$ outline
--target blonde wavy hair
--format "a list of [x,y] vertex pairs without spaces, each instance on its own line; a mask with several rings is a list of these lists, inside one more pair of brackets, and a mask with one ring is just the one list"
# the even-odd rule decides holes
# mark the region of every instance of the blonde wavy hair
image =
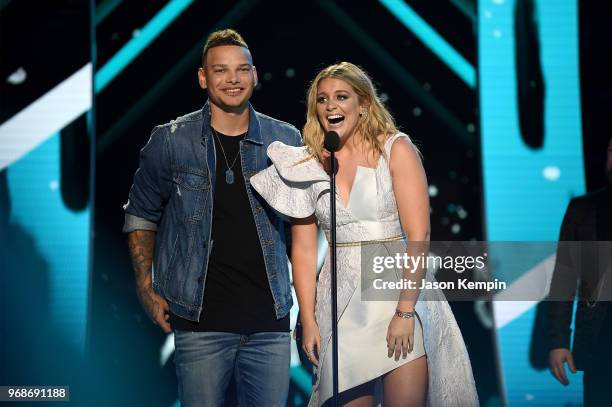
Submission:
[[325,131],[318,119],[317,112],[317,89],[321,80],[327,78],[336,78],[344,81],[350,85],[359,97],[360,103],[365,104],[366,113],[359,122],[357,130],[365,142],[364,146],[372,148],[372,153],[376,152],[385,157],[384,142],[387,137],[380,140],[378,136],[382,134],[386,136],[392,135],[398,132],[394,119],[379,98],[375,87],[367,73],[359,67],[349,62],[341,62],[327,67],[320,71],[311,83],[307,95],[307,106],[306,123],[303,129],[304,142],[307,146],[312,157],[316,158],[319,162],[323,163],[323,146]]

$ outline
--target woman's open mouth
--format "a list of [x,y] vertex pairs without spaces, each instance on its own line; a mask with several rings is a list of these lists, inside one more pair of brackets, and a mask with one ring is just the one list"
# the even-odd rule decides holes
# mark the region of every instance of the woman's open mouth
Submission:
[[333,114],[335,115],[328,115],[327,118],[328,123],[330,128],[336,128],[341,127],[344,121],[345,117],[343,115],[337,114]]

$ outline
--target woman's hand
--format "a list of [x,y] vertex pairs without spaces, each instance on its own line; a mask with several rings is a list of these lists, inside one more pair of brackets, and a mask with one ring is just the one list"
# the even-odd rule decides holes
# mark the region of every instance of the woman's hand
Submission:
[[395,354],[395,360],[398,361],[401,355],[405,359],[408,353],[412,352],[414,341],[414,317],[408,318],[402,318],[396,315],[394,315],[390,322],[387,335],[388,357],[390,358]]
[[318,367],[318,358],[320,350],[320,343],[321,343],[319,327],[314,320],[306,322],[307,323],[302,322],[302,347],[307,356],[309,360],[313,365]]

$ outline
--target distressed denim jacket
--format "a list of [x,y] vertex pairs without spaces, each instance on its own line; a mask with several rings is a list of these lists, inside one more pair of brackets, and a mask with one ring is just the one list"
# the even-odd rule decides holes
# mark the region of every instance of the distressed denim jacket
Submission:
[[[216,152],[210,122],[210,107],[208,101],[201,110],[188,114],[166,124],[155,127],[148,142],[141,151],[139,168],[136,172],[125,209],[124,232],[139,230],[156,230],[156,239],[153,266],[153,288],[168,301],[171,311],[178,316],[194,321],[200,320],[208,262],[212,246],[211,235],[212,217],[216,170]],[[258,233],[277,318],[282,318],[288,313],[292,305],[292,299],[286,251],[283,221],[252,188],[249,180],[251,176],[268,167],[271,163],[266,153],[269,144],[277,140],[290,145],[298,146],[302,144],[300,133],[295,127],[257,112],[249,105],[250,115],[248,134],[240,143],[240,155],[247,193]],[[236,255],[240,255],[240,248],[236,247]]]

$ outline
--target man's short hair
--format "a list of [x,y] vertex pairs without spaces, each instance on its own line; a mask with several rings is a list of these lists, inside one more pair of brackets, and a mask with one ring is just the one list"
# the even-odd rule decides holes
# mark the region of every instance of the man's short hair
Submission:
[[225,29],[223,30],[219,30],[214,32],[209,35],[203,48],[202,57],[202,66],[205,66],[207,53],[213,47],[230,45],[239,46],[248,49],[248,45],[247,44],[239,33],[232,29]]

